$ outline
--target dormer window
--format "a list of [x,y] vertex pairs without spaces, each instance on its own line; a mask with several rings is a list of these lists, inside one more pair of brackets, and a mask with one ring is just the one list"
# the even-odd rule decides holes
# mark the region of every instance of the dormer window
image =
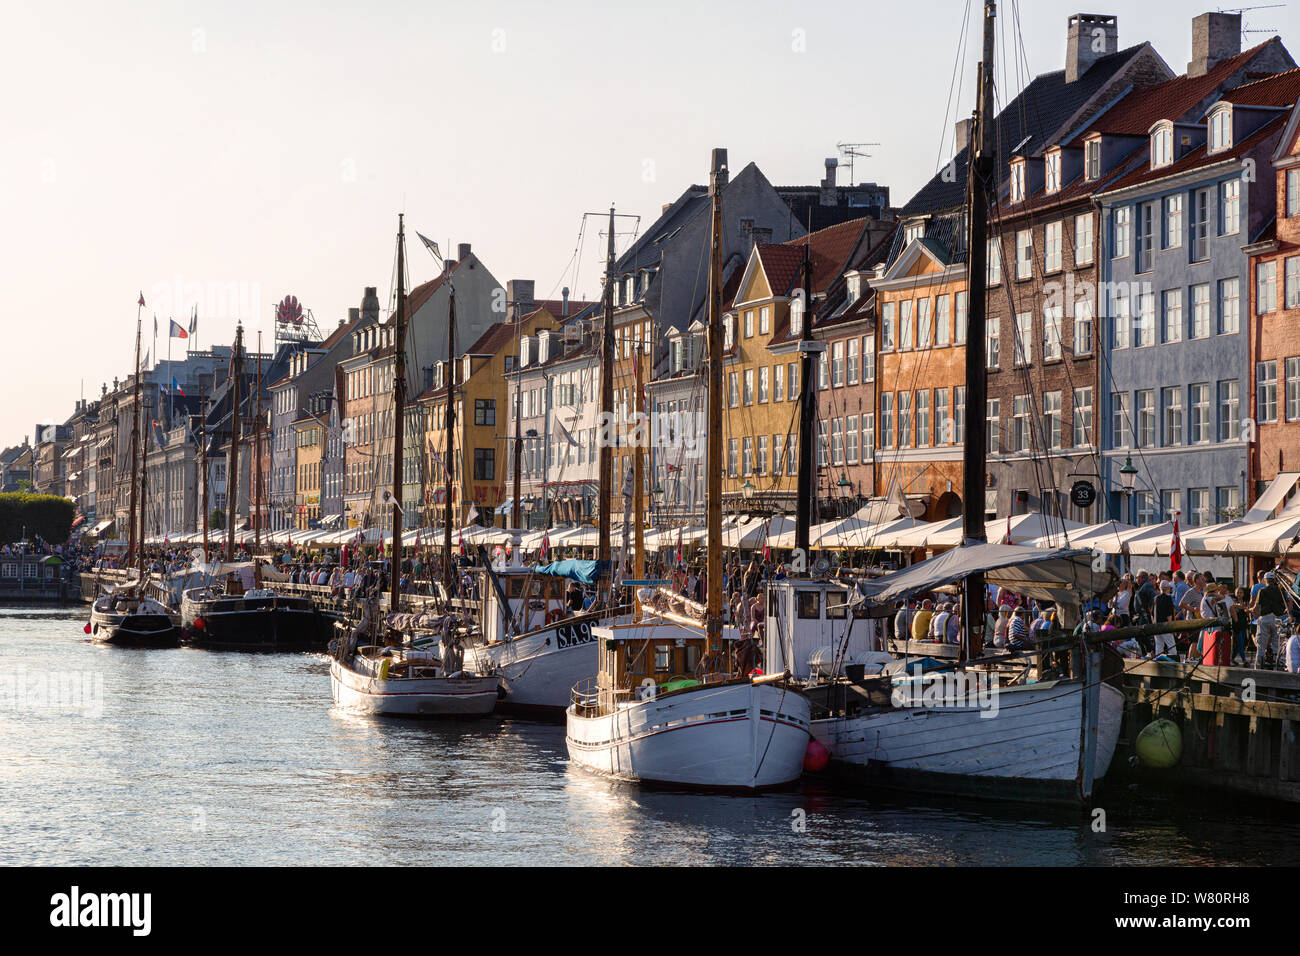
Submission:
[[1061,156],[1059,150],[1054,150],[1045,156],[1045,192],[1050,193],[1057,193],[1061,187]]
[[855,274],[847,277],[846,283],[847,285],[847,296],[850,302],[856,301],[861,296],[861,277]]
[[1209,144],[1207,152],[1212,153],[1227,149],[1233,145],[1232,124],[1232,110],[1230,104],[1220,104],[1211,114],[1209,118]]
[[1022,202],[1025,197],[1025,165],[1023,160],[1019,159],[1012,162],[1010,169],[1010,202],[1015,203]]
[[791,300],[790,311],[790,328],[791,334],[797,335],[802,333],[805,304],[801,295]]
[[1101,140],[1099,138],[1090,140],[1085,143],[1085,180],[1094,181],[1100,178],[1101,170]]
[[904,234],[905,244],[910,244],[912,241],[923,238],[925,234],[925,224],[924,220],[909,223],[905,228]]
[[1150,136],[1150,163],[1152,169],[1163,167],[1173,162],[1173,136],[1172,125],[1165,123],[1154,128]]

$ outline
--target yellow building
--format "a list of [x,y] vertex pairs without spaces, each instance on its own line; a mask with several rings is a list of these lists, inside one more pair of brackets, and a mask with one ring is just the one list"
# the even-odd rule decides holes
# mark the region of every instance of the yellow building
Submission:
[[800,362],[798,343],[809,315],[801,290],[805,286],[804,267],[806,249],[810,260],[814,332],[817,323],[831,316],[844,300],[844,275],[867,251],[869,220],[860,219],[816,231],[809,236],[783,244],[757,244],[751,252],[724,319],[723,420],[724,505],[725,509],[793,513],[796,505],[799,418]]
[[294,527],[305,530],[311,527],[313,521],[320,519],[322,460],[325,438],[325,423],[322,417],[307,415],[293,423],[296,445],[296,470]]

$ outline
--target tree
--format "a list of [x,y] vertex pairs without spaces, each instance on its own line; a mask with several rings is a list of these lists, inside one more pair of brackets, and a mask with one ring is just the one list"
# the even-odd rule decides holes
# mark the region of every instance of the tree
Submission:
[[52,544],[60,544],[67,541],[75,515],[75,505],[66,498],[52,495],[32,494],[25,492],[0,494],[0,542],[15,542],[25,534],[29,540],[37,536]]
[[209,515],[209,522],[210,528],[218,530],[224,529],[226,519],[224,511],[219,508],[214,508]]

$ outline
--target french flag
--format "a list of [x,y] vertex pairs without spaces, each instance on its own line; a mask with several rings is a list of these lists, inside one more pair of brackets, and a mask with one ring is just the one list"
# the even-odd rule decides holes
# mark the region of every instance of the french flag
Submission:
[[169,336],[184,339],[188,338],[189,334],[187,330],[173,319],[169,319],[170,323]]

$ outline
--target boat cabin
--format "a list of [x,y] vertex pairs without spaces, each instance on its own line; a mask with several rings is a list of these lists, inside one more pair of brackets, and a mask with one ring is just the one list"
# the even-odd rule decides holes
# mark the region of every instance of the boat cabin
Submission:
[[[598,676],[575,688],[575,704],[588,716],[612,712],[620,705],[648,695],[659,696],[702,683],[696,672],[705,653],[706,636],[703,630],[650,618],[638,623],[591,628],[598,642]],[[740,638],[737,629],[723,627],[723,643]]]
[[[549,623],[577,616],[566,604],[566,592],[570,582],[568,578],[533,573],[530,568],[507,568],[493,571],[515,621],[514,636],[542,628]],[[507,618],[502,613],[497,591],[485,570],[479,579],[477,599],[481,607],[482,634],[490,642],[504,641],[511,636]]]
[[789,579],[769,582],[764,627],[764,670],[770,674],[788,671],[794,679],[808,679],[836,659],[849,663],[866,654],[883,650],[884,620],[870,617],[856,617],[848,610],[852,591],[849,585],[833,580]]

